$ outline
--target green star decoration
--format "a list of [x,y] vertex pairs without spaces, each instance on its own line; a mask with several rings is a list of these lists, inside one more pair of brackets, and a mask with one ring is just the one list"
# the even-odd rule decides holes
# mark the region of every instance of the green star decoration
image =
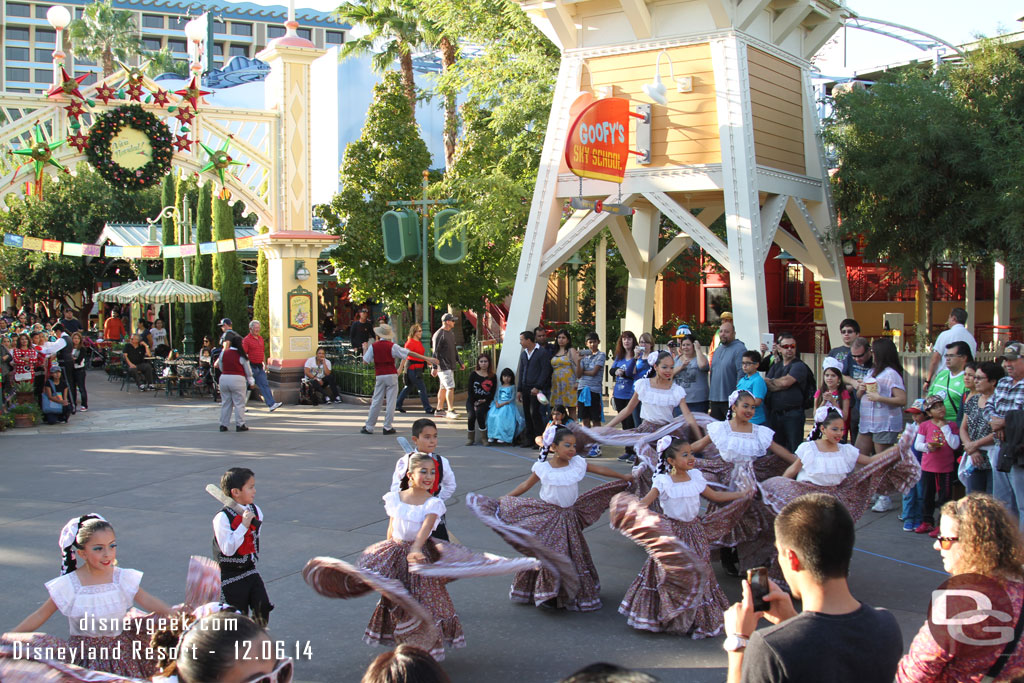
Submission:
[[13,154],[27,158],[22,165],[32,162],[37,181],[41,178],[43,170],[47,165],[51,165],[62,171],[66,170],[63,166],[52,158],[52,152],[66,142],[66,140],[50,142],[46,139],[43,128],[37,123],[33,128],[34,141],[32,145],[23,149],[13,150]]
[[123,86],[142,86],[146,69],[152,60],[148,60],[138,66],[129,66],[118,60],[115,60],[122,71],[119,75],[119,83]]
[[212,169],[218,173],[222,186],[226,184],[225,179],[225,170],[234,165],[244,165],[243,162],[235,161],[232,158],[227,152],[230,140],[225,140],[219,150],[215,150],[201,142],[199,143],[210,157],[208,163],[200,170],[200,174]]

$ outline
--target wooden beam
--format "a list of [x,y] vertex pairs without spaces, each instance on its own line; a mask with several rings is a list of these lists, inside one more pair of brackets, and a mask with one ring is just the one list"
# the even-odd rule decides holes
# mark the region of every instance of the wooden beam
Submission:
[[609,228],[625,265],[631,276],[641,278],[646,277],[647,263],[643,261],[638,247],[634,238],[622,216],[614,216],[609,223]]
[[776,17],[772,24],[772,40],[775,44],[779,45],[796,29],[800,26],[801,22],[813,11],[811,0],[801,0],[801,1],[786,9]]
[[[642,193],[647,199],[684,232],[690,236],[721,265],[728,270],[730,262],[727,245],[700,220],[666,194],[661,192]],[[709,224],[717,217],[708,214]],[[705,217],[702,210],[701,219]]]
[[760,218],[762,233],[760,261],[763,262],[767,256],[771,246],[781,218],[784,212],[788,199],[787,195],[771,195],[766,200],[761,209]]
[[729,28],[732,24],[732,0],[704,0],[710,12],[716,27],[717,28]]
[[[598,214],[588,210],[581,210],[574,213],[559,230],[555,242],[544,254],[541,261],[540,276],[546,277],[566,261],[604,227],[611,215],[603,212]],[[605,201],[611,202],[616,201],[615,196],[608,197]],[[631,198],[628,194],[625,199]]]
[[650,271],[653,275],[657,275],[663,270],[685,250],[693,244],[693,239],[687,234],[681,232],[675,236],[662,248],[651,262],[650,267]]
[[634,34],[637,39],[649,39],[652,35],[651,16],[646,4],[645,0],[620,0],[620,4],[630,23],[633,30]]
[[561,44],[560,46],[563,50],[577,47],[577,30],[574,20],[565,4],[559,0],[555,0],[552,7],[544,7],[543,12],[545,17],[550,23]]
[[750,25],[768,6],[773,0],[744,0],[737,6],[735,16],[735,24],[738,29],[743,30],[747,29]]
[[805,36],[804,43],[804,58],[810,60],[828,41],[843,24],[842,13],[840,10],[836,10],[831,13],[829,18],[816,26]]

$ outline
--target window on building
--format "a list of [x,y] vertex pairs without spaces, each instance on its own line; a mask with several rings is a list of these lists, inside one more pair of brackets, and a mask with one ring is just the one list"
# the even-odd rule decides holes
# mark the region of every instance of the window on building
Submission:
[[275,25],[271,25],[267,27],[267,35],[268,39],[271,39],[283,36],[286,32],[286,29],[282,26]]
[[223,20],[213,19],[213,26],[214,34],[225,35],[226,33],[226,29],[225,24]]
[[47,12],[52,5],[48,4],[40,4],[35,6],[35,18],[46,19]]
[[243,45],[230,45],[229,57],[239,56],[248,57],[248,47]]
[[53,77],[52,71],[48,69],[35,69],[34,78],[35,83],[43,83],[45,84],[52,83]]
[[26,41],[30,40],[29,28],[24,28],[12,27],[8,26],[5,30],[5,37],[7,40]]
[[164,22],[164,17],[161,15],[142,14],[142,26],[145,28],[152,28],[163,29],[165,25]]
[[98,79],[98,75],[96,72],[92,72],[83,80],[82,85],[87,86],[96,83]]
[[7,67],[5,70],[5,77],[7,81],[11,81],[30,82],[30,69],[25,68]]
[[312,41],[312,33],[311,29],[305,28],[298,28],[297,31],[298,36],[307,40]]
[[222,56],[224,53],[224,44],[220,43],[215,43],[214,45],[213,54],[216,56]]
[[[29,48],[15,47],[5,47],[5,53],[6,59],[17,61],[29,61],[30,50]],[[47,55],[46,59],[49,60],[49,53],[44,53]]]
[[793,261],[786,265],[785,274],[784,297],[784,306],[805,307],[808,305],[808,291],[806,275],[806,269],[797,262]]
[[252,24],[246,23],[232,22],[230,28],[230,34],[238,36],[253,36],[253,28]]
[[158,51],[162,49],[162,40],[159,38],[144,38],[141,40],[143,49],[150,51]]
[[14,17],[31,17],[32,15],[30,5],[18,3],[12,3],[8,2],[6,6],[6,15]]
[[328,44],[333,45],[344,44],[344,32],[338,31],[331,31],[329,30],[325,32],[325,43]]
[[76,19],[80,19],[83,15],[84,14],[84,10],[80,8],[77,8],[74,15]]
[[6,88],[6,92],[14,94],[26,94],[30,92],[27,88]]
[[76,65],[85,66],[96,66],[96,62],[92,60],[87,59],[83,57],[76,57]]
[[50,62],[52,58],[52,51],[44,49],[35,49],[34,54],[34,61],[39,62]]
[[35,31],[35,42],[43,44],[55,44],[56,38],[55,30],[50,29],[36,28]]
[[187,46],[185,41],[181,40],[167,40],[167,46],[170,51],[185,54],[187,53]]

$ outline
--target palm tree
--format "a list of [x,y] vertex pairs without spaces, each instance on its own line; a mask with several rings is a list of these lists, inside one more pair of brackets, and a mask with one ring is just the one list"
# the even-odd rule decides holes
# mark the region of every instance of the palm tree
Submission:
[[363,36],[345,43],[339,57],[343,59],[356,55],[372,55],[372,66],[379,74],[387,71],[395,60],[399,61],[403,87],[406,96],[415,112],[416,96],[412,57],[413,49],[424,42],[421,32],[421,22],[415,6],[407,0],[366,0],[361,4],[343,2],[333,13],[341,23],[347,23],[353,26],[362,25],[368,30]]
[[73,20],[69,27],[69,34],[72,44],[72,51],[76,56],[99,62],[102,67],[104,79],[115,71],[114,59],[127,62],[130,58],[145,55],[131,11],[113,9],[111,0],[99,0],[86,7],[81,18]]

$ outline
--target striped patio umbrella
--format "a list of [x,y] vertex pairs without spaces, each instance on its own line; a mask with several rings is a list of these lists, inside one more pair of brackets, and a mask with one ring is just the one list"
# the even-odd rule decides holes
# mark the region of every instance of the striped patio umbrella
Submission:
[[217,291],[171,279],[166,279],[157,282],[145,283],[145,286],[131,293],[131,301],[147,304],[197,303],[219,301],[222,295]]
[[136,300],[131,295],[152,283],[141,280],[137,280],[99,292],[94,297],[95,301],[103,303],[130,303]]

